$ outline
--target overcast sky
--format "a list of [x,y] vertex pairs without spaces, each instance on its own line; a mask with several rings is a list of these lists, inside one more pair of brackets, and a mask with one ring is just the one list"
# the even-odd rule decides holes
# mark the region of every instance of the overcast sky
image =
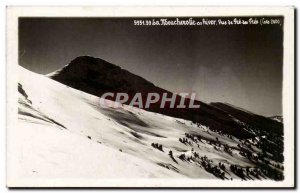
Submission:
[[263,115],[273,115],[282,113],[282,80],[283,46],[283,35],[282,26],[277,25],[217,26],[200,26],[196,27],[178,26],[133,26],[133,19],[101,18],[86,19],[78,18],[74,19],[60,18],[52,19],[48,18],[21,18],[19,22],[19,61],[20,65],[32,71],[43,74],[49,73],[62,67],[78,56],[87,55],[101,58],[139,75],[161,87],[174,92],[185,92],[196,91],[198,99],[207,102],[226,102]]

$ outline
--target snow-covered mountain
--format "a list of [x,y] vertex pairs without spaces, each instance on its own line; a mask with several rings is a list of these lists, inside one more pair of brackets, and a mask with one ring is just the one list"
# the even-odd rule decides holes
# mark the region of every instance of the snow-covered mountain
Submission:
[[274,115],[276,116],[272,116],[269,118],[278,122],[283,123],[283,119],[282,115]]
[[[270,179],[279,180],[283,179],[283,161],[274,155],[274,151],[268,150],[266,146],[275,142],[266,135],[258,135],[249,122],[234,114],[230,114],[223,108],[204,104],[204,110],[199,115],[206,116],[206,121],[196,123],[191,120],[168,116],[157,112],[151,112],[126,105],[117,108],[109,107],[115,102],[107,100],[108,107],[104,108],[99,105],[100,98],[60,83],[45,76],[33,73],[19,66],[19,114],[18,127],[20,134],[16,136],[19,148],[16,154],[18,162],[16,170],[19,175],[31,178],[43,179],[54,178],[121,178],[125,177],[140,178],[173,178],[234,179]],[[250,133],[249,137],[233,135],[225,131],[229,124]],[[52,79],[56,75],[62,76],[60,71],[51,75]],[[228,122],[228,124],[222,128],[222,124]]]
[[[69,64],[47,76],[52,79],[76,89],[100,97],[106,92],[119,93],[127,93],[130,99],[133,98],[136,93],[142,93],[143,98],[146,98],[148,93],[158,93],[161,97],[164,93],[168,93],[169,96],[173,94],[165,89],[155,86],[154,84],[143,78],[117,66],[101,59],[88,56],[80,56],[71,61]],[[195,103],[201,105],[201,108],[167,108],[169,107],[160,108],[161,100],[159,100],[155,103],[150,105],[150,107],[146,110],[149,111],[187,120],[206,125],[212,129],[219,130],[242,139],[244,138],[255,137],[252,133],[247,131],[239,124],[232,120],[228,113],[221,110],[211,105],[196,100]],[[177,95],[174,106],[179,105],[182,97]],[[190,99],[186,98],[188,104]],[[129,104],[130,100],[129,101],[124,104]],[[115,97],[110,99],[115,100]]]

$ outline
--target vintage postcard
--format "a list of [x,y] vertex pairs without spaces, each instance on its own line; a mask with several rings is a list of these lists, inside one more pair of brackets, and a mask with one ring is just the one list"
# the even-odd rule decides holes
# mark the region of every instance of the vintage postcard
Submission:
[[294,30],[294,7],[7,7],[7,187],[152,187],[235,188],[293,188],[295,184],[295,116]]

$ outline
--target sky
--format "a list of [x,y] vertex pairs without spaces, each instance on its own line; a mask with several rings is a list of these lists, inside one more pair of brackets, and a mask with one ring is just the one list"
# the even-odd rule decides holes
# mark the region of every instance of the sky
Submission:
[[[70,61],[79,56],[88,55],[102,59],[117,65],[154,83],[155,85],[174,92],[196,92],[198,99],[205,102],[225,102],[251,111],[259,114],[269,116],[282,114],[283,32],[281,25],[247,25],[205,26],[138,26],[133,24],[135,18],[19,18],[19,64],[32,71],[42,74],[47,74],[67,65]],[[199,21],[203,18],[195,18]]]

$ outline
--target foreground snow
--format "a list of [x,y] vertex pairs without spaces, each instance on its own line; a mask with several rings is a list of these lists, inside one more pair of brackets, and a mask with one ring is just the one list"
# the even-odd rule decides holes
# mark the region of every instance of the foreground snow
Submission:
[[[241,167],[255,168],[255,164],[240,154],[237,145],[241,143],[238,139],[213,132],[204,126],[194,124],[189,121],[174,118],[124,105],[119,108],[101,108],[99,104],[99,98],[71,88],[41,75],[36,74],[20,67],[19,89],[19,120],[17,126],[19,132],[16,136],[18,142],[16,146],[15,159],[17,163],[13,173],[19,177],[43,179],[56,178],[166,178],[196,178],[211,179],[220,177],[203,166],[201,161],[184,159],[178,157],[183,154],[187,157],[192,156],[196,153],[205,158],[204,162],[209,162],[212,166],[216,166],[220,163],[224,164],[226,168],[223,179],[242,179],[229,169],[230,165],[237,164]],[[201,136],[202,140],[189,141],[190,145],[182,143],[178,139],[186,137],[186,133],[193,135]],[[152,143],[162,144],[163,151],[153,147]],[[230,148],[231,153],[224,151],[225,144]],[[246,179],[257,179],[249,174]],[[114,104],[110,101],[106,101],[109,106]],[[265,179],[263,173],[258,179]],[[222,145],[216,147],[215,141]],[[172,150],[172,156],[167,154]],[[254,151],[259,152],[259,148]]]

